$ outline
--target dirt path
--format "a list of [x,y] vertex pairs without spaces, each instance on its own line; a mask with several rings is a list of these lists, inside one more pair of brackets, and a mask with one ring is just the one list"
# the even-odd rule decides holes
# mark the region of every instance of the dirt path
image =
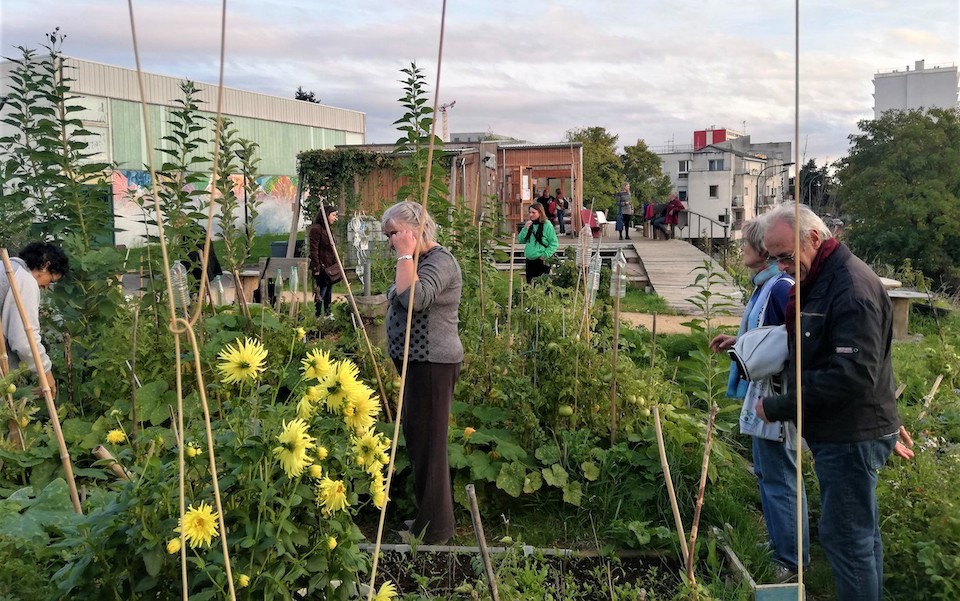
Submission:
[[[696,318],[696,316],[684,315],[661,315],[657,314],[657,332],[661,334],[688,334],[691,332],[690,328],[681,324]],[[623,318],[635,326],[643,326],[652,331],[653,321],[653,314],[625,312],[621,314]],[[713,319],[716,325],[739,326],[741,317],[735,316],[720,316]]]

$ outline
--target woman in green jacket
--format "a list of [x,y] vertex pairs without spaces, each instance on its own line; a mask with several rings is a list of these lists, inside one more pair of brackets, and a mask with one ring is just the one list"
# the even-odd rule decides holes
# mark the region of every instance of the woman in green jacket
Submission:
[[554,255],[558,247],[558,239],[552,223],[546,219],[543,205],[534,202],[529,208],[528,219],[520,233],[518,240],[525,244],[524,252],[526,261],[525,271],[527,284],[531,283],[533,279],[541,275],[549,273],[550,269],[545,260]]

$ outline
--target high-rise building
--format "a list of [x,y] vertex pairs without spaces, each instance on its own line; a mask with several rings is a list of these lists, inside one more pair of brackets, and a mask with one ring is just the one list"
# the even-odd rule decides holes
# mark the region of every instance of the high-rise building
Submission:
[[896,70],[892,72],[877,73],[874,78],[874,106],[875,118],[879,118],[883,112],[891,110],[903,110],[941,108],[951,109],[958,108],[958,87],[960,80],[957,65],[941,66],[926,69],[924,59],[915,62],[913,71],[908,64],[905,71]]

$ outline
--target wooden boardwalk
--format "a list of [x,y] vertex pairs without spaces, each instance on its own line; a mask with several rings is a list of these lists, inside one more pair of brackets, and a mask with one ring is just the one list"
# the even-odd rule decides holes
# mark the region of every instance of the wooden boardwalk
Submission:
[[[692,286],[706,261],[712,263],[714,271],[724,276],[724,284],[712,286],[713,295],[728,295],[735,305],[730,311],[736,314],[742,314],[741,292],[720,264],[691,244],[682,240],[654,240],[644,237],[637,231],[630,241],[620,241],[614,233],[593,242],[591,253],[599,247],[605,264],[621,247],[627,259],[627,278],[636,285],[648,285],[655,293],[664,298],[668,305],[679,314],[694,315],[700,313],[698,307],[689,301],[696,296],[700,289]],[[576,237],[559,236],[560,252],[567,246],[576,244]],[[516,268],[523,269],[522,245],[518,244],[514,259]],[[510,264],[506,263],[500,268],[508,269]]]

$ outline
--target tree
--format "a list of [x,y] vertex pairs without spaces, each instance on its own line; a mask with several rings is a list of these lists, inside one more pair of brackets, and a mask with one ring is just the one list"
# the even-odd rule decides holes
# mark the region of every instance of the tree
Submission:
[[643,202],[662,202],[672,189],[672,184],[668,176],[662,173],[660,156],[651,151],[645,142],[638,139],[634,146],[624,146],[624,154],[620,157],[624,179],[630,183],[635,205],[635,211],[639,211],[639,204]]
[[321,103],[321,99],[316,97],[313,91],[308,92],[303,90],[302,86],[298,86],[298,87],[295,93],[295,99],[312,103]]
[[[799,174],[800,188],[800,202],[809,206],[817,213],[822,215],[830,214],[836,216],[839,212],[839,208],[835,202],[835,197],[832,191],[833,186],[832,177],[826,164],[818,168],[815,160],[812,159],[802,166]],[[796,197],[795,191],[791,189],[790,194]]]
[[960,110],[933,109],[928,111],[890,112],[875,120],[863,120],[858,125],[863,134],[850,136],[852,146],[849,156],[841,160],[837,176],[841,185],[840,194],[845,212],[853,218],[849,226],[849,242],[852,249],[865,258],[899,266],[909,257],[917,269],[955,289],[960,285],[960,132]]
[[607,132],[602,126],[569,130],[566,135],[566,141],[583,143],[583,201],[585,207],[589,207],[592,200],[596,210],[605,210],[613,206],[613,196],[619,190],[622,178],[622,167],[616,151],[618,136]]

